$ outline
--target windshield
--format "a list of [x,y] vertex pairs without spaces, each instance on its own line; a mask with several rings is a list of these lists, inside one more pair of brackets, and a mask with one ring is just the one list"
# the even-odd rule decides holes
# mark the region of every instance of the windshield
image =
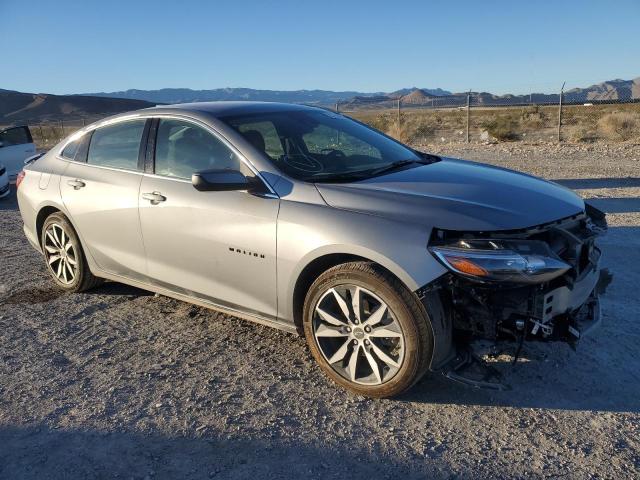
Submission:
[[255,113],[219,118],[241,134],[255,147],[266,154],[279,169],[294,178],[312,182],[343,181],[362,179],[380,174],[415,163],[424,163],[429,162],[412,150],[359,123],[338,114],[318,109],[319,110],[300,110],[263,113]]

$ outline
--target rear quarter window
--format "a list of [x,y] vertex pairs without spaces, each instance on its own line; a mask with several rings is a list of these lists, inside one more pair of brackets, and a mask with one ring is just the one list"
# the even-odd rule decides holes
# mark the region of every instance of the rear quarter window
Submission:
[[82,138],[80,138],[73,141],[66,145],[61,154],[62,157],[67,159],[72,160],[74,159],[77,152]]

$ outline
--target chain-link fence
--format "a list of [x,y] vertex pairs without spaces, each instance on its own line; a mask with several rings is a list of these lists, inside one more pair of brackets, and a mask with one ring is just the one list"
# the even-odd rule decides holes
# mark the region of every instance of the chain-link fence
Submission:
[[411,98],[401,97],[394,100],[362,102],[358,105],[336,105],[340,111],[408,143],[417,144],[471,142],[490,143],[508,141],[547,142],[640,142],[640,99],[596,101],[568,100],[566,96],[548,95],[536,102],[535,96],[519,96],[497,97],[481,93],[466,94],[428,98],[421,98],[419,105]]

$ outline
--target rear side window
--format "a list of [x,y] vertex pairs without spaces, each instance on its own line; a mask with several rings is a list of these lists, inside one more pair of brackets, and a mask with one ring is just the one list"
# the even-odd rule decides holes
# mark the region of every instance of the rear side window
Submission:
[[28,127],[14,127],[0,132],[0,142],[4,147],[32,143],[32,138]]
[[110,167],[128,170],[139,170],[138,163],[141,140],[143,135],[146,119],[139,119],[115,124],[99,128],[93,132],[90,143],[87,158],[87,163],[93,165]]

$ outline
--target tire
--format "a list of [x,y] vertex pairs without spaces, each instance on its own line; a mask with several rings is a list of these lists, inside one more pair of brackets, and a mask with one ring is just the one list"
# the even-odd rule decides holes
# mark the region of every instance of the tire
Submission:
[[57,212],[52,214],[46,219],[42,228],[41,239],[46,266],[49,273],[58,287],[70,292],[82,292],[96,287],[104,281],[93,275],[90,270],[79,239],[72,225],[62,213]]
[[312,354],[324,372],[335,382],[350,392],[377,398],[392,397],[403,393],[417,382],[427,370],[433,351],[433,335],[430,319],[417,297],[404,286],[398,279],[375,264],[368,262],[353,262],[339,265],[328,270],[319,276],[311,286],[305,300],[303,312],[303,329]]

